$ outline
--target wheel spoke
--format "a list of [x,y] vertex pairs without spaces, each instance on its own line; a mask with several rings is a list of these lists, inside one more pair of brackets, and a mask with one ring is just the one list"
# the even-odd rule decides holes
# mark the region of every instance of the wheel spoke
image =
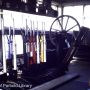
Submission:
[[61,32],[60,31],[60,30],[53,28],[52,29],[53,30]]
[[67,32],[72,29],[76,27],[77,25],[77,24],[67,30]]
[[68,17],[66,22],[65,29],[66,30],[69,19],[69,17]]
[[63,31],[63,16],[61,19],[61,23],[62,29]]
[[62,29],[63,29],[62,25],[59,19],[58,20],[59,24],[61,28]]

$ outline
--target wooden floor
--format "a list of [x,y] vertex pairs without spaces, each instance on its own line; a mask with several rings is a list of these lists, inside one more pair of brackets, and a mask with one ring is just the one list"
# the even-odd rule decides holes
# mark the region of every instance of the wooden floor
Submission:
[[[63,77],[60,78],[62,79],[58,78],[56,79],[46,83],[42,85],[36,87],[31,90],[90,90],[90,62],[80,61],[73,60],[70,64],[69,67],[69,72],[67,72],[67,78],[69,74],[70,75],[72,76],[71,77],[74,77],[72,75],[77,74],[79,75],[79,77],[70,81],[66,83],[62,84],[60,84],[64,82],[62,81],[66,82],[64,80],[68,81],[67,80],[71,78],[69,77],[68,79],[66,79]],[[57,88],[56,86],[57,84]]]
[[68,74],[62,76],[47,82],[41,85],[39,85],[31,89],[32,90],[50,90],[56,88],[56,87],[61,85],[61,86],[70,81],[78,77],[78,74],[75,73],[71,74],[68,73]]
[[69,66],[69,72],[67,73],[77,73],[81,76],[80,77],[62,86],[60,86],[52,90],[90,90],[90,62],[86,62],[85,60],[83,61],[79,61],[73,60],[71,64]]
[[86,60],[82,61],[74,60],[69,66],[69,73],[78,73],[80,76],[81,77],[76,80],[78,81],[85,82],[89,82],[90,80],[90,62],[84,61]]

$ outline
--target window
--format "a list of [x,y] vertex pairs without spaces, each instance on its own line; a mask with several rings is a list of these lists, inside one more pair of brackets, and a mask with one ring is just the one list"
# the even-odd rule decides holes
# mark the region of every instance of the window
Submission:
[[84,26],[89,27],[90,29],[90,5],[86,5],[84,9]]
[[82,5],[78,6],[70,6],[64,7],[64,14],[70,15],[76,18],[80,25],[83,26],[90,28],[90,12],[89,14],[90,9],[90,5],[87,5],[83,6],[85,5]]
[[[33,21],[34,22],[34,26],[33,29],[37,30],[38,27],[38,30],[42,30],[42,22],[45,22],[45,30],[48,31],[50,30],[50,27],[55,18],[51,17],[42,16],[38,15],[29,14],[18,12],[5,10],[3,11],[4,15],[3,13],[4,17],[3,15],[4,19],[4,27],[11,28],[9,27],[13,27],[14,24],[15,29],[20,30],[21,28],[26,29],[26,26],[29,26],[27,27],[31,29],[31,27],[32,27],[30,22]],[[19,54],[23,54],[23,40],[21,35],[15,35],[16,45],[16,53]],[[6,45],[5,43],[6,49],[6,59],[8,56],[9,49],[8,44],[9,46],[6,34],[5,36],[5,41]],[[37,23],[38,21],[38,25],[37,27]]]
[[[64,7],[64,15],[70,15],[77,19],[77,20],[82,27],[83,23],[83,6],[82,5],[80,6],[72,6]],[[71,23],[72,25],[72,22]]]
[[[13,43],[13,40],[12,39],[10,40],[10,39],[8,35],[5,35],[5,51],[6,51],[6,58],[8,58],[8,55],[10,51],[10,54],[13,54],[13,45],[12,44]],[[16,54],[23,54],[23,40],[22,40],[22,36],[21,35],[15,35],[15,40],[16,42],[15,43],[16,43]],[[12,37],[11,38],[12,38]],[[10,40],[10,41],[9,40]],[[11,43],[10,43],[11,42]]]
[[[49,31],[51,25],[55,18],[51,17],[37,15],[29,14],[18,12],[5,10],[3,11],[4,15],[4,26],[7,27],[13,27],[13,22],[12,18],[14,18],[14,24],[15,28],[19,29],[22,28],[26,28],[26,19],[28,23],[27,22],[29,29],[31,26],[30,25],[30,21],[34,21],[36,23],[36,22],[41,23],[37,25],[39,25],[38,28],[40,31],[42,28],[41,22],[45,22],[46,23],[46,27],[45,30]],[[37,24],[35,24],[35,25],[36,25]],[[35,27],[36,29],[36,26]]]

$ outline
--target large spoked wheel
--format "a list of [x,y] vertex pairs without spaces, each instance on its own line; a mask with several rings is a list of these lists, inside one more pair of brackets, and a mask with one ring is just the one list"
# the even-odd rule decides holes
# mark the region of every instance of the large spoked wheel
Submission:
[[79,31],[80,29],[80,25],[77,20],[73,17],[68,15],[63,15],[61,16],[60,16],[54,20],[50,28],[50,38],[51,42],[55,47],[57,45],[58,41],[57,39],[56,39],[58,35],[62,33],[65,37],[66,39],[67,37],[66,38],[67,33],[72,33],[75,29],[75,31]]

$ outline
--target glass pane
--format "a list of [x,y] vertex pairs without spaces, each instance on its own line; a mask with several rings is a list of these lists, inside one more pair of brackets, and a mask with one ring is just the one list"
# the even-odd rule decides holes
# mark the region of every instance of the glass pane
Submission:
[[[68,15],[72,16],[77,19],[77,20],[82,27],[83,21],[83,6],[67,6],[69,7],[64,7],[64,15]],[[71,23],[72,25],[72,22]]]
[[90,10],[90,5],[86,5],[84,10],[86,11],[84,13],[85,17],[90,17],[90,12],[89,14]]
[[[22,36],[20,35],[15,35],[15,39],[16,43],[15,41],[16,45],[16,54],[23,54],[23,43]],[[13,40],[11,40],[12,43],[9,42],[11,41],[8,42],[9,39],[10,41],[9,35],[5,35],[5,44],[6,54],[6,58],[8,58],[8,54],[9,52],[13,53],[13,44],[12,46]],[[10,51],[9,49],[10,46]],[[9,45],[11,44],[11,46]]]
[[11,11],[5,10],[3,12],[4,22],[4,26],[7,27],[12,27],[13,26],[12,17],[11,18],[12,14]]
[[61,7],[58,7],[58,16],[61,16]]
[[22,36],[20,35],[15,35],[16,45],[16,53],[19,54],[23,54],[23,43]]
[[[10,28],[8,27],[13,27],[13,18],[14,20],[14,25],[17,30],[20,30],[22,28],[26,30],[26,26],[29,26],[27,27],[31,29],[31,21],[35,22],[34,23],[34,29],[37,30],[37,21],[38,23],[38,30],[42,30],[42,22],[45,22],[45,30],[48,31],[49,31],[52,23],[55,19],[56,18],[50,17],[37,15],[29,14],[18,12],[5,10],[3,11],[4,13],[4,26]],[[23,54],[23,43],[22,36],[20,35],[15,35],[16,43],[16,53],[19,54]],[[6,58],[8,58],[9,46],[7,37],[5,34],[5,41],[6,45],[5,43],[6,51]],[[26,22],[27,20],[27,24]]]
[[[75,31],[79,30],[78,26],[75,24],[77,24],[75,20],[71,18],[67,19],[69,18],[65,17],[64,19],[63,17],[63,29],[69,30],[70,28],[70,31],[76,30]],[[67,22],[68,19],[68,23]],[[66,24],[67,24],[67,25],[66,26]],[[74,28],[74,26],[75,26],[75,27]]]
[[53,24],[51,30],[52,32],[56,32],[57,30],[57,32],[61,31],[61,25],[58,23],[62,21],[60,20],[56,20]]
[[85,7],[84,11],[85,9],[84,16],[84,26],[89,27],[90,29],[90,5],[85,6]]
[[31,28],[30,23],[30,21],[33,21],[35,23],[35,27],[34,25],[35,29],[37,26],[36,27],[36,22],[38,22],[38,29],[41,30],[42,30],[42,26],[41,23],[44,22],[45,22],[46,28],[45,26],[46,31],[49,31],[50,29],[50,27],[55,18],[51,17],[37,15],[24,13],[12,11],[6,10],[2,11],[4,12],[4,26],[7,27],[13,27],[13,22],[12,18],[14,18],[14,24],[15,28],[19,28],[17,29],[24,28],[25,30],[26,26],[26,19],[27,21],[27,25],[30,29]]
[[83,11],[83,6],[67,6],[69,7],[64,7],[64,14],[66,14],[71,15],[75,17],[82,17]]

